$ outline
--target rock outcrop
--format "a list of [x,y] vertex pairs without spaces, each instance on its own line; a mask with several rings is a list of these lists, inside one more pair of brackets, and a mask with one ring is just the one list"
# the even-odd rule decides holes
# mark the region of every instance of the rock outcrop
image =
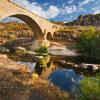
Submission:
[[77,16],[79,17],[75,20],[71,22],[67,23],[65,23],[65,25],[70,26],[78,25],[83,26],[91,26],[89,25],[96,26],[100,26],[100,13],[98,14],[89,14],[82,16],[84,15]]

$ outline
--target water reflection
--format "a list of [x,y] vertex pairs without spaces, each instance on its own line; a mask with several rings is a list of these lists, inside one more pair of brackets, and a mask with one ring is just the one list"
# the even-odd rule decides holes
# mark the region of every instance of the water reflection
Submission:
[[62,55],[66,56],[64,55],[69,56],[79,56],[81,54],[78,54],[76,50],[72,50],[65,47],[67,46],[63,46],[57,45],[59,46],[55,45],[52,45],[49,49],[49,53],[53,55]]
[[59,69],[54,72],[49,76],[49,80],[54,84],[60,87],[61,90],[69,91],[73,92],[72,91],[79,86],[80,82],[80,80],[84,79],[83,78],[83,75],[76,74],[74,70],[72,69]]
[[27,66],[30,70],[32,72],[33,72],[36,65],[36,62],[32,63],[30,62],[26,62],[18,61],[19,64],[23,64]]

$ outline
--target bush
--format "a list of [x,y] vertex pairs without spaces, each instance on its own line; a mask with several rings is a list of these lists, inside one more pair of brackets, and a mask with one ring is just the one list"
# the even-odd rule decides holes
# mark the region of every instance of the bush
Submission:
[[80,49],[80,52],[85,56],[92,58],[100,58],[100,34],[98,33],[96,33],[95,28],[91,27],[90,26],[90,30],[86,32],[83,32],[80,36],[78,44],[78,49]]
[[42,46],[37,50],[35,51],[39,53],[42,54],[48,54],[48,48],[44,46]]
[[50,62],[50,56],[48,55],[44,57],[43,57],[40,62],[40,64],[42,68],[46,68],[48,63]]
[[22,47],[18,47],[15,52],[17,55],[23,55],[27,53],[27,50],[26,49]]
[[95,78],[91,77],[87,77],[83,80],[81,81],[80,86],[81,84],[80,89],[82,94],[83,95],[79,96],[80,100],[100,100],[100,74],[99,77],[97,75]]

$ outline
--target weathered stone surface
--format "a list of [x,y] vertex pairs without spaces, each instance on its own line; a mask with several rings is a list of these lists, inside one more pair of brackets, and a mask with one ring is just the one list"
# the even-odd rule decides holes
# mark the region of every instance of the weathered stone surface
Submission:
[[89,72],[93,73],[94,72],[98,72],[100,69],[100,64],[93,64],[83,63],[79,64],[71,62],[68,62],[64,60],[60,60],[59,63],[63,66],[65,67],[63,68],[68,68],[75,69],[77,73],[79,70],[79,72],[83,71],[84,73],[86,72],[90,73]]
[[87,69],[91,69],[93,71],[97,71],[98,70],[100,65],[98,64],[89,64],[83,63],[79,66],[82,68]]

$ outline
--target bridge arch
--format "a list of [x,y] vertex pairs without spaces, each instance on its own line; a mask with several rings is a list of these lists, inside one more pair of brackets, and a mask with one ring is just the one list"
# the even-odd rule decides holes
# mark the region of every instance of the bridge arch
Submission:
[[52,35],[49,31],[46,36],[47,40],[52,40],[53,38],[53,33]]
[[2,18],[3,19],[7,18],[8,17],[12,17],[17,18],[23,21],[31,28],[34,33],[36,41],[37,40],[43,40],[44,39],[44,35],[41,28],[36,21],[27,15],[21,14],[12,14],[14,15],[9,15]]

